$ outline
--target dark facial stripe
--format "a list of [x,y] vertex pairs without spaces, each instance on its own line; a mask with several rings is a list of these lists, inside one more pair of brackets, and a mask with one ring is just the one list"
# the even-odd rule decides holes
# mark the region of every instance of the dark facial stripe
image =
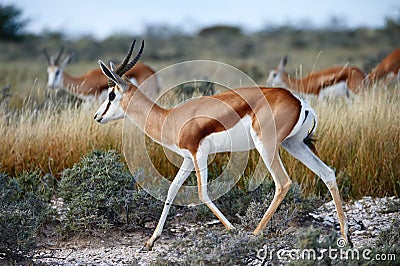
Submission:
[[109,101],[106,107],[106,108],[102,114],[101,117],[105,115],[111,105],[111,102]]

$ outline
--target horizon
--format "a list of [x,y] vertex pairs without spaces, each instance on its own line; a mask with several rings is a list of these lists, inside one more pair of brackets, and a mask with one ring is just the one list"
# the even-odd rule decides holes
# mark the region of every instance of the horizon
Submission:
[[[268,3],[261,0],[254,0],[245,2],[237,0],[231,1],[226,0],[214,2],[210,0],[205,0],[200,3],[192,2],[180,2],[176,0],[165,2],[148,2],[137,5],[133,4],[127,0],[119,1],[115,8],[110,8],[110,2],[103,0],[95,1],[85,1],[71,0],[67,2],[56,2],[48,0],[4,0],[4,4],[11,4],[22,10],[22,17],[27,19],[26,32],[36,34],[48,32],[60,32],[69,37],[91,36],[98,39],[103,39],[116,34],[143,34],[151,27],[165,27],[185,33],[192,34],[204,28],[219,25],[223,25],[239,27],[243,32],[255,32],[282,26],[291,26],[295,28],[314,29],[322,29],[333,26],[344,29],[361,28],[380,28],[384,26],[386,19],[394,17],[398,18],[400,13],[400,3],[395,0],[373,1],[366,3],[360,0],[348,1],[343,0],[329,1],[322,1],[314,0],[303,3],[291,0],[283,0],[278,3],[274,2]],[[132,9],[119,7],[132,5]]]

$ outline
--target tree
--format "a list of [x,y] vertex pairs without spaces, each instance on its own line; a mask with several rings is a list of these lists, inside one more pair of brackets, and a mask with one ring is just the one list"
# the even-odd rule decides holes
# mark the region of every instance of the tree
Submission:
[[0,4],[0,39],[5,40],[14,40],[18,39],[22,36],[23,30],[27,23],[27,20],[22,17],[22,11],[18,8],[12,5],[6,5]]
[[398,15],[395,17],[387,17],[385,22],[385,26],[383,29],[386,34],[389,38],[391,42],[395,45],[399,45],[400,29],[400,10],[398,10]]

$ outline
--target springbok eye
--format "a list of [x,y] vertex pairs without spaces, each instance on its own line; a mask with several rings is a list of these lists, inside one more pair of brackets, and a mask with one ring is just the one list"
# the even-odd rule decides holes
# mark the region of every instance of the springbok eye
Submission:
[[116,95],[114,91],[111,91],[109,94],[109,101],[113,101],[115,99]]

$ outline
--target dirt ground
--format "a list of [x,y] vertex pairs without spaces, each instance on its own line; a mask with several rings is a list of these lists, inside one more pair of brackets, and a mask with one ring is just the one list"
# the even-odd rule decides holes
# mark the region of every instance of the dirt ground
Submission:
[[[190,222],[185,219],[185,213],[178,213],[169,219],[161,237],[155,244],[152,251],[142,251],[141,249],[146,240],[150,237],[156,225],[154,221],[140,228],[121,228],[106,232],[95,231],[88,236],[77,235],[67,240],[60,240],[54,232],[53,228],[49,228],[43,232],[38,242],[38,246],[32,261],[15,263],[0,261],[1,265],[68,265],[153,265],[161,253],[165,255],[165,251],[171,250],[173,241],[186,236],[197,235],[205,235],[205,232],[214,231],[221,233],[225,230],[218,220],[211,219],[206,222]],[[349,228],[355,248],[374,246],[380,232],[390,226],[393,221],[400,221],[400,209],[387,209],[388,203],[396,203],[399,207],[400,199],[392,197],[375,199],[368,196],[360,200],[346,203],[344,208],[349,222]],[[326,232],[339,229],[335,216],[333,202],[327,202],[308,216],[309,225]],[[287,228],[287,234],[293,234],[300,228]]]

